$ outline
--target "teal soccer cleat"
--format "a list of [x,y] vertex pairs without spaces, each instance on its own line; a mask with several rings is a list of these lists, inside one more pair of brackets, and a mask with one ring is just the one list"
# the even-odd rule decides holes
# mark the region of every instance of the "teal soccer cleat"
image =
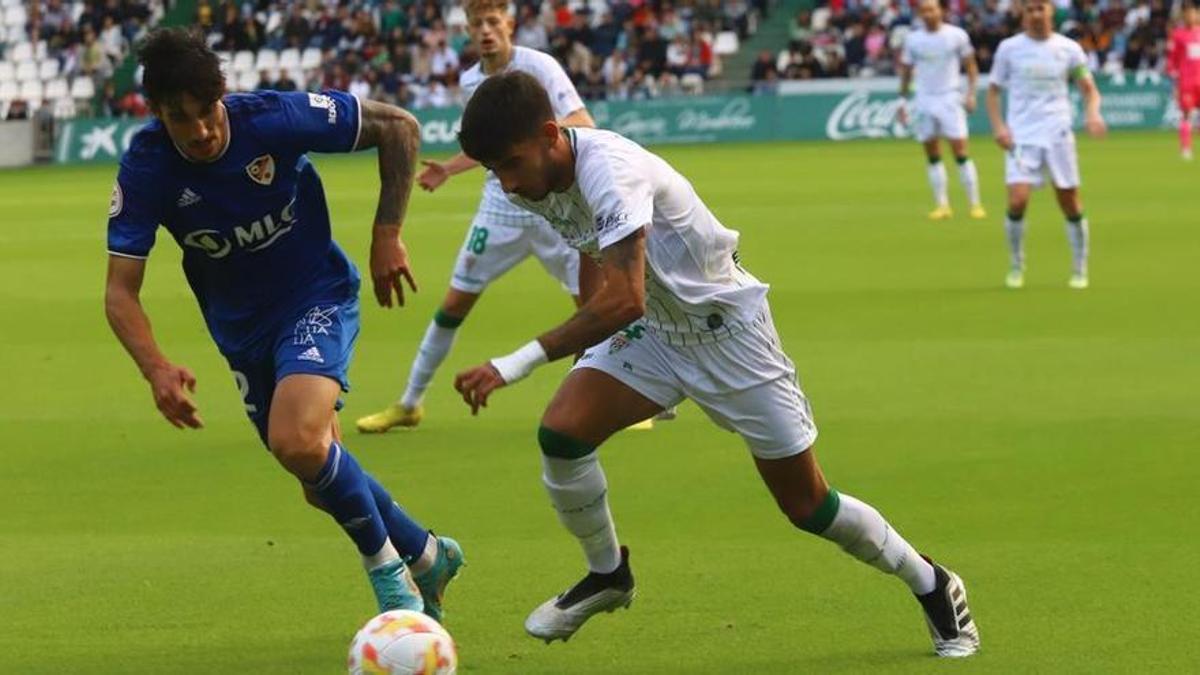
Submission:
[[465,562],[462,548],[454,539],[447,537],[436,537],[438,550],[436,559],[430,568],[413,577],[424,601],[424,612],[436,621],[441,622],[443,617],[442,604],[444,592],[450,581],[454,579]]
[[368,576],[377,600],[380,612],[396,610],[422,611],[426,608],[420,592],[403,560],[396,559],[368,571]]

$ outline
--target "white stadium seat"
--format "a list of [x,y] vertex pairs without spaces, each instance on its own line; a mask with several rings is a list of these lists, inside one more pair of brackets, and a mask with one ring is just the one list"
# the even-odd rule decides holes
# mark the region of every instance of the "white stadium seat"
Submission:
[[461,26],[465,27],[467,24],[467,17],[464,9],[456,4],[447,12],[445,24],[450,27]]
[[18,62],[16,68],[16,78],[19,82],[34,81],[38,81],[38,69],[35,61],[29,60]]
[[47,82],[45,86],[45,90],[44,94],[46,99],[51,100],[55,100],[65,98],[69,98],[69,86],[67,82],[64,78],[56,78]]
[[47,41],[43,40],[40,40],[34,44],[34,58],[38,61],[43,61],[47,59],[49,53]]
[[17,62],[33,60],[34,56],[33,46],[29,41],[18,43],[10,49],[10,52],[8,57],[10,61]]
[[14,27],[24,27],[28,21],[26,9],[21,5],[15,5],[4,10],[4,19],[3,24],[11,28]]
[[70,97],[77,99],[92,99],[95,95],[95,85],[90,76],[78,76],[73,79],[70,91]]
[[252,70],[238,74],[237,89],[241,91],[251,91],[255,90],[259,81],[259,75]]
[[75,117],[77,113],[77,106],[74,100],[69,97],[62,97],[53,100],[53,105],[52,114],[57,119],[70,119]]
[[38,71],[38,76],[41,81],[48,82],[57,78],[60,72],[60,65],[57,59],[51,58],[41,62]]
[[323,57],[321,52],[318,48],[310,47],[304,50],[301,59],[301,67],[307,70],[317,68],[321,66]]
[[44,97],[44,91],[42,82],[35,80],[23,82],[20,87],[19,93],[19,97],[25,100],[33,107],[39,106]]
[[17,98],[19,91],[16,82],[10,81],[2,81],[0,84],[0,102],[7,102]]
[[0,7],[6,8],[18,6],[18,5],[22,4],[22,0],[0,0]]
[[254,53],[248,50],[244,50],[236,53],[233,60],[233,70],[238,73],[250,72],[254,71]]
[[713,49],[714,53],[720,56],[726,56],[736,54],[740,48],[738,36],[736,32],[732,31],[723,31],[717,34]]
[[278,68],[279,60],[279,54],[274,50],[265,48],[258,51],[255,63],[255,71],[270,70],[274,70]]
[[16,81],[15,68],[12,62],[5,60],[0,60],[0,82],[12,81]]
[[289,48],[281,51],[279,55],[279,60],[278,65],[281,69],[288,70],[299,68],[301,63],[301,55],[299,50],[294,48]]

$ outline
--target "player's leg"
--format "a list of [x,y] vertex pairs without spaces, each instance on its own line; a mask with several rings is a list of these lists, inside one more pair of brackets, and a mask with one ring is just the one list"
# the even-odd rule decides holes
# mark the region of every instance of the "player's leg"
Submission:
[[1180,111],[1179,132],[1180,149],[1181,155],[1185,160],[1191,160],[1193,156],[1192,143],[1192,127],[1191,120],[1193,111],[1197,104],[1195,89],[1180,87],[1177,90],[1177,100]]
[[1088,288],[1089,226],[1084,212],[1079,190],[1081,183],[1076,146],[1073,141],[1057,144],[1049,149],[1047,162],[1055,192],[1056,199],[1065,219],[1065,230],[1071,250],[1071,273],[1068,284],[1070,288],[1080,290]]
[[[957,138],[952,136],[949,140],[958,168],[960,181],[967,195],[970,206],[970,216],[974,219],[981,219],[986,218],[987,214],[981,203],[979,180],[976,166],[969,154],[966,132],[965,117],[960,131],[961,135]],[[963,115],[959,110],[959,116]]]
[[356,420],[356,428],[362,433],[383,433],[396,426],[416,427],[423,418],[423,397],[437,371],[450,352],[460,327],[487,286],[529,255],[523,229],[489,223],[485,218],[477,216],[458,255],[448,290],[441,305],[426,329],[410,369],[405,389],[401,397],[383,410]]
[[934,199],[935,207],[929,214],[930,219],[941,220],[950,218],[953,214],[949,204],[948,191],[948,177],[942,158],[937,135],[923,140],[922,144],[927,162],[927,176]]
[[525,625],[527,632],[542,640],[568,639],[593,615],[628,605],[636,594],[628,558],[628,549],[619,546],[607,499],[607,481],[598,458],[597,448],[613,434],[680,401],[677,387],[669,381],[669,376],[654,359],[654,353],[642,343],[654,339],[636,325],[588,351],[564,381],[546,409],[538,432],[543,461],[543,483],[562,524],[580,543],[589,571],[578,583],[542,604],[530,614]]
[[1004,225],[1010,260],[1009,269],[1005,281],[1007,287],[1015,289],[1024,287],[1025,258],[1024,253],[1025,213],[1032,191],[1043,182],[1042,172],[1044,156],[1044,149],[1027,146],[1018,146],[1006,152],[1006,216]]

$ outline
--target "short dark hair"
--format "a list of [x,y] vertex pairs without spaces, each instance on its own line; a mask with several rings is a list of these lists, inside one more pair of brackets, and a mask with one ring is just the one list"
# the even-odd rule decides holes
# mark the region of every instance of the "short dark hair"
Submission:
[[462,116],[461,129],[458,136],[461,149],[468,157],[485,164],[503,159],[506,153],[515,145],[536,136],[544,123],[555,118],[547,92],[534,77],[518,70],[488,77],[472,95]]
[[155,29],[138,45],[138,60],[144,68],[143,83],[147,98],[155,105],[172,105],[177,103],[186,93],[201,103],[210,103],[220,98],[225,90],[225,81],[217,55],[209,48],[204,37],[200,32],[181,27]]

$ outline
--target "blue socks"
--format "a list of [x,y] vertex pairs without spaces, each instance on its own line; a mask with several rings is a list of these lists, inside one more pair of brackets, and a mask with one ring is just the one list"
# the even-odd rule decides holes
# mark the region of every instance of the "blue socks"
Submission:
[[393,545],[401,556],[410,563],[419,559],[424,552],[429,534],[425,528],[411,518],[392,498],[385,488],[369,475],[364,475],[386,528],[387,533]]
[[350,453],[334,442],[331,446],[325,463],[311,487],[320,498],[326,509],[351,538],[364,558],[371,558],[379,554],[388,542],[388,534],[372,487],[373,483]]

